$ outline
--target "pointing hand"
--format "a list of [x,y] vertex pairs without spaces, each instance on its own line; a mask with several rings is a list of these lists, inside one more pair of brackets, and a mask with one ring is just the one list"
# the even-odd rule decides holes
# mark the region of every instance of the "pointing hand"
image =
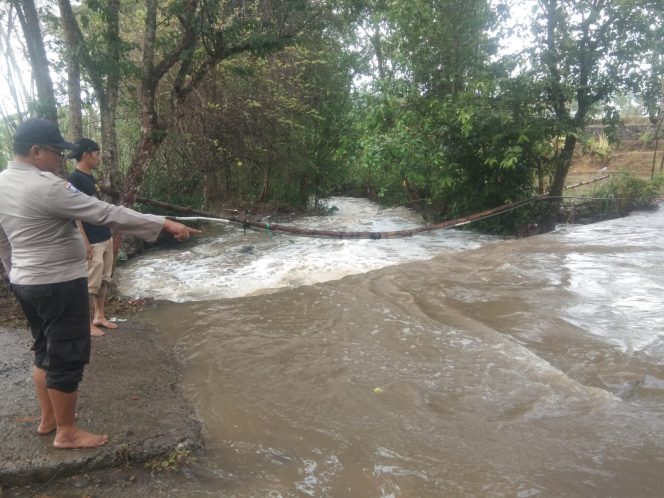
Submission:
[[172,235],[176,240],[181,241],[188,239],[190,236],[195,235],[202,233],[201,231],[187,226],[178,222],[166,219],[163,228]]

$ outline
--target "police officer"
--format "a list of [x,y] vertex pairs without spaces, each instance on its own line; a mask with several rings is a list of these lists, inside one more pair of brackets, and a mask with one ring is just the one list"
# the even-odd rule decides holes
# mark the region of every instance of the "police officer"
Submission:
[[86,250],[81,234],[73,220],[81,220],[91,224],[102,225],[148,240],[155,240],[163,228],[181,241],[200,231],[159,216],[139,213],[125,207],[112,205],[85,194],[54,174],[61,170],[66,150],[76,150],[76,144],[65,141],[56,125],[45,119],[34,119],[23,122],[17,129],[13,139],[15,157],[0,174],[0,257],[9,277],[12,289],[26,316],[34,339],[34,364],[33,375],[41,416],[37,432],[43,435],[55,432],[54,448],[85,448],[101,446],[108,441],[108,436],[90,433],[79,428],[74,421],[78,387],[90,355],[90,330],[86,259]]

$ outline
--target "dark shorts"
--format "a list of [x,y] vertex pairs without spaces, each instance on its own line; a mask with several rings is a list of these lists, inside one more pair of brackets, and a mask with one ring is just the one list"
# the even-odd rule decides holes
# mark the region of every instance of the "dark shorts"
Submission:
[[28,321],[34,341],[32,349],[35,354],[35,366],[46,371],[46,387],[68,393],[76,391],[82,378],[84,366],[89,362],[90,352],[90,315],[88,295],[87,278],[82,278],[54,284],[24,285],[12,284],[12,290],[22,308]]

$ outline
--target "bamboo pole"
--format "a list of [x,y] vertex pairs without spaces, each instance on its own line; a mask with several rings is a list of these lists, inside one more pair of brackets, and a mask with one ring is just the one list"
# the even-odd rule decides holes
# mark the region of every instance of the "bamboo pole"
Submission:
[[[514,203],[510,203],[467,216],[434,224],[404,230],[381,232],[359,231],[354,232],[348,231],[338,231],[307,229],[265,222],[248,220],[244,217],[233,216],[225,218],[217,214],[194,209],[190,207],[176,205],[143,197],[137,196],[136,200],[142,204],[151,205],[170,210],[179,213],[196,215],[192,217],[168,217],[175,220],[188,221],[198,219],[235,224],[244,228],[261,231],[285,233],[298,236],[344,239],[373,239],[373,240],[410,237],[422,233],[462,226],[477,220],[484,219],[503,213],[546,198],[546,196],[538,196]],[[102,186],[102,192],[111,196],[117,196],[118,193]]]
[[[223,217],[218,214],[154,200],[142,197],[136,197],[137,201],[143,204],[152,205],[183,214],[192,214],[196,216],[171,216],[167,218],[182,221],[189,221],[200,220],[234,224],[245,229],[260,231],[284,233],[299,236],[344,239],[370,239],[374,240],[411,237],[418,234],[457,227],[505,213],[535,202],[556,199],[562,199],[569,196],[552,197],[545,195],[531,197],[521,201],[506,204],[474,214],[435,224],[427,225],[405,230],[379,232],[365,231],[342,231],[307,229],[259,221],[248,220],[246,216],[240,217],[235,216]],[[101,188],[104,193],[111,195],[116,193],[106,188]],[[609,177],[607,176],[583,183],[590,183]],[[576,198],[592,199],[584,196]],[[580,185],[574,185],[569,188],[574,188]]]
[[581,186],[597,182],[605,179],[610,177],[612,175],[606,175],[601,177],[587,181],[578,183],[576,184],[565,187],[565,190],[573,189]]

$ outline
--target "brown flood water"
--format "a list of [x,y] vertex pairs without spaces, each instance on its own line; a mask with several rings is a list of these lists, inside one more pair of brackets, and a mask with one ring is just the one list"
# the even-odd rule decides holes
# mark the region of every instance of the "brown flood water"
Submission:
[[250,297],[169,305],[143,316],[163,331],[163,341],[174,349],[184,368],[184,390],[204,425],[206,447],[192,476],[181,475],[158,493],[169,496],[300,497],[661,497],[664,471],[664,322],[660,311],[664,296],[663,213],[657,212],[520,240],[501,241],[473,250],[443,255],[427,261],[399,265],[334,281]]

